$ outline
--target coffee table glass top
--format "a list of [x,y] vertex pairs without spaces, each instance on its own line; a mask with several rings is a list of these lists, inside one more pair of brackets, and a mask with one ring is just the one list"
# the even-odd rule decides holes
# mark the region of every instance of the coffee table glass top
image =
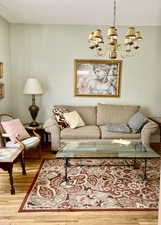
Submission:
[[86,142],[76,141],[64,143],[61,143],[59,150],[56,155],[56,158],[146,158],[160,158],[160,155],[155,152],[152,148],[148,146],[144,146],[141,142],[137,141],[121,140],[113,140],[108,142],[100,141],[92,141]]

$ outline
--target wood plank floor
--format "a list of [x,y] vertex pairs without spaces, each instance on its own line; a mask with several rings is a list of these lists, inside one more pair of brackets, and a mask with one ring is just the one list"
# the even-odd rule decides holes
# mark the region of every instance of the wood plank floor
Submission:
[[[51,224],[56,225],[157,225],[157,220],[158,212],[154,211],[118,211],[92,212],[50,212],[22,213],[18,213],[18,210],[31,183],[38,169],[40,164],[40,160],[26,160],[26,165],[27,173],[26,177],[21,175],[21,168],[19,163],[15,164],[14,169],[14,182],[16,190],[16,195],[10,195],[10,186],[8,180],[8,174],[0,169],[0,225],[47,225]],[[47,152],[43,152],[43,158],[54,158],[54,155]]]

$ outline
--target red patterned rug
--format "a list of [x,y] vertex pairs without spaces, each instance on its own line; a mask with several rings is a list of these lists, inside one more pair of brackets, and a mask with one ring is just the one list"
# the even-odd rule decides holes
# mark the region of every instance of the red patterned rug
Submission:
[[[132,160],[114,160],[92,159],[81,160],[75,159],[70,160],[70,164],[74,166],[68,167],[68,184],[64,180],[64,161],[61,159],[47,159],[42,162],[39,170],[18,212],[54,211],[58,211],[105,210],[157,210],[158,206],[159,192],[159,168],[160,160],[148,160],[147,166],[147,173],[148,179],[143,181],[144,169],[144,161],[140,160],[140,169],[135,169],[131,166],[111,166],[115,164],[132,164]],[[79,166],[80,164],[85,166]]]

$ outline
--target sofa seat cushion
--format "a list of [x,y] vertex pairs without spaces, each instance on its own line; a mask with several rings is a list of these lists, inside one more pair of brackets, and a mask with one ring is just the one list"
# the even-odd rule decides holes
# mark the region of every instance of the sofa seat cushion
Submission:
[[107,131],[107,127],[105,126],[100,126],[101,134],[101,138],[104,139],[139,139],[141,138],[141,134],[139,133],[127,133],[111,132]]
[[64,128],[61,132],[61,138],[64,139],[99,139],[100,137],[100,131],[99,127],[98,127],[94,125],[90,125],[86,126],[73,129],[71,128]]

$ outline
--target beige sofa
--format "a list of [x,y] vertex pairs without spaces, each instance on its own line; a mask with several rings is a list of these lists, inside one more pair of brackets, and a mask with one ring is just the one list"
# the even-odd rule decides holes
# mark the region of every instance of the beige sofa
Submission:
[[56,107],[63,107],[71,111],[77,111],[80,115],[86,125],[85,126],[73,129],[68,127],[60,131],[59,127],[55,119],[54,115],[46,121],[44,125],[45,131],[51,134],[51,147],[52,151],[57,151],[60,143],[60,141],[72,141],[77,139],[86,141],[87,140],[103,140],[105,141],[113,139],[125,139],[140,140],[145,144],[149,145],[151,135],[158,129],[158,125],[154,122],[149,120],[149,122],[144,125],[140,133],[118,133],[108,132],[106,129],[106,125],[109,123],[127,123],[131,116],[139,110],[140,106],[122,105],[118,105],[100,104],[100,103],[96,106],[72,106],[62,105]]

